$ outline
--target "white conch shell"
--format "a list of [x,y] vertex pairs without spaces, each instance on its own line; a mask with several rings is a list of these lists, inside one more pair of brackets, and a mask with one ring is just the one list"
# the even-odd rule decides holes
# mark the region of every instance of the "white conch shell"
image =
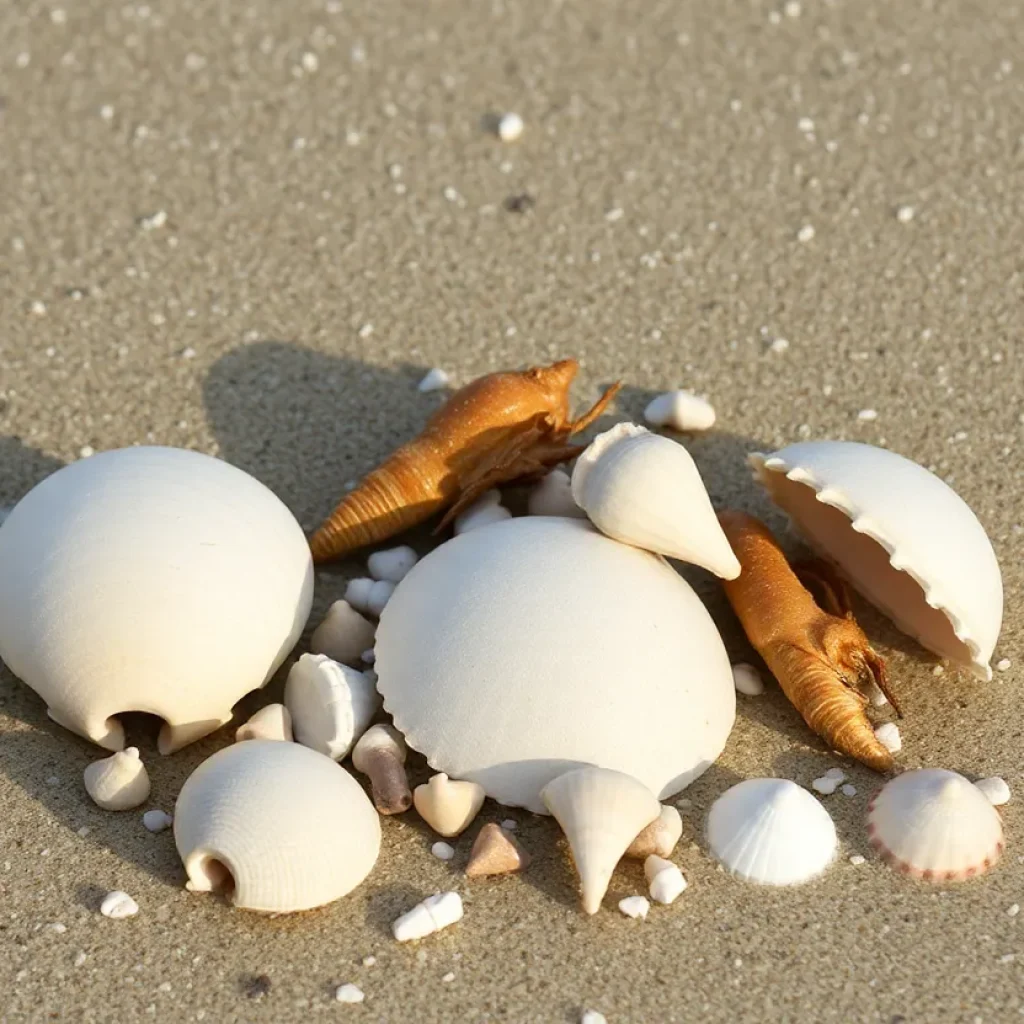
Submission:
[[663,805],[658,818],[643,829],[636,837],[627,849],[624,856],[634,859],[646,860],[650,856],[655,854],[662,858],[669,857],[681,837],[683,828],[681,816],[677,809],[669,805]]
[[530,492],[527,499],[527,507],[529,515],[560,516],[579,518],[586,518],[586,514],[576,503],[572,495],[570,476],[562,470],[556,469],[548,473]]
[[161,447],[135,447],[101,453],[68,465],[41,482],[18,504],[0,531],[0,658],[46,701],[51,719],[107,749],[122,750],[125,735],[116,714],[137,709],[164,718],[158,749],[167,754],[229,722],[233,705],[246,693],[267,683],[296,642],[309,613],[313,587],[312,562],[305,536],[291,512],[268,488],[238,468],[197,452]]
[[258,711],[245,723],[236,730],[236,742],[257,739],[265,739],[291,742],[293,738],[291,716],[286,706],[280,703],[274,703],[266,706]]
[[294,738],[300,743],[336,760],[344,758],[369,725],[382,702],[372,681],[364,674],[346,665],[341,664],[322,654],[305,654],[292,666],[287,678],[284,695],[285,704],[291,716]]
[[354,665],[359,662],[364,651],[374,646],[375,626],[343,599],[333,602],[325,617],[312,634],[310,640],[310,649],[313,653],[326,655],[335,661],[350,665]]
[[401,581],[418,561],[418,555],[412,547],[406,546],[401,546],[377,551],[370,555],[367,563],[370,574],[376,581],[389,581],[396,584]]
[[693,459],[681,444],[632,423],[621,423],[597,437],[578,459],[572,477],[572,493],[576,502],[600,530],[613,539],[706,568],[724,579],[735,579],[741,567],[722,530]]
[[777,886],[798,884],[810,880],[823,872],[834,859],[837,847],[835,826],[828,812],[809,792],[790,780],[771,778],[749,779],[732,787],[719,797],[712,806],[707,820],[707,838],[712,853],[729,872],[751,881]]
[[485,797],[484,787],[470,781],[451,780],[444,772],[435,775],[426,783],[416,787],[413,793],[413,799],[416,810],[435,832],[445,837],[456,836],[466,829],[479,812]]
[[661,808],[655,796],[641,782],[621,772],[588,766],[570,771],[551,781],[541,793],[545,805],[559,823],[569,843],[580,880],[584,910],[589,914],[597,913],[615,867],[632,841],[645,826],[658,818]]
[[869,804],[868,829],[870,842],[891,865],[903,873],[934,882],[961,880],[982,874],[998,860],[1004,846],[1002,820],[983,792],[961,775],[944,769],[919,769],[905,772],[888,782]]
[[921,466],[889,450],[852,442],[803,442],[769,455],[754,453],[749,458],[755,474],[772,498],[788,515],[813,548],[837,562],[854,587],[904,631],[932,651],[970,669],[978,678],[991,679],[990,661],[1001,627],[1003,608],[1002,580],[995,554],[983,527],[966,503],[945,482]]
[[360,884],[375,864],[380,848],[379,817],[353,776],[330,759],[299,744],[265,740],[251,740],[226,747],[202,763],[182,786],[174,812],[174,838],[189,879],[187,887],[193,891],[225,891],[238,908],[277,913],[305,910],[337,900]]
[[131,809],[143,804],[150,794],[150,779],[136,747],[130,747],[125,750],[90,764],[84,770],[84,785],[91,799],[103,809],[115,811]]

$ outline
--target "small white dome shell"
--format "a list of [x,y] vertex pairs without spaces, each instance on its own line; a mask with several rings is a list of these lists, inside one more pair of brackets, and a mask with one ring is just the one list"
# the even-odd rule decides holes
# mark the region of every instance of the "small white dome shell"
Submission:
[[138,447],[105,452],[65,467],[41,482],[18,504],[0,529],[0,658],[46,701],[52,719],[109,750],[122,750],[125,738],[117,713],[144,711],[165,719],[159,747],[166,754],[214,730],[230,719],[233,703],[268,680],[298,639],[309,613],[313,586],[312,562],[303,532],[286,506],[259,481],[223,461],[195,452],[163,447]]
[[980,678],[991,679],[990,661],[1001,627],[1004,598],[1000,571],[992,545],[978,519],[959,495],[927,469],[893,452],[858,442],[799,442],[771,455],[754,454],[749,457],[756,477],[816,550],[836,561],[856,588],[905,632],[927,648],[969,668]]
[[193,891],[225,890],[237,907],[266,912],[289,912],[309,909],[337,900],[359,885],[371,871],[380,852],[380,818],[360,786],[348,772],[328,757],[299,744],[269,740],[251,740],[226,747],[203,762],[183,785],[174,811],[174,837]]
[[396,725],[437,771],[479,783],[494,800],[546,814],[539,792],[554,778],[584,764],[629,773],[662,798],[679,791],[705,771],[720,754],[735,720],[735,694],[729,660],[713,620],[687,582],[659,557],[607,538],[585,520],[527,516],[504,521],[453,538],[419,562],[403,580],[382,615],[375,645],[379,688]]

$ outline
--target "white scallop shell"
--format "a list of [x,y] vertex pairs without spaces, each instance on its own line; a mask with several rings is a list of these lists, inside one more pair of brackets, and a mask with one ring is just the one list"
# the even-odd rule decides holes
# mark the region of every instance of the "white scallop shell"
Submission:
[[256,739],[226,747],[202,763],[184,783],[173,814],[175,842],[189,878],[188,888],[194,891],[226,891],[236,907],[276,913],[305,910],[337,900],[359,885],[375,865],[380,845],[380,820],[362,789],[349,773],[325,756],[298,744]]
[[398,587],[382,616],[376,643],[378,686],[397,727],[438,772],[480,783],[492,799],[546,813],[539,793],[550,780],[574,767],[594,764],[628,773],[663,798],[678,792],[704,772],[719,755],[733,725],[736,701],[730,663],[714,622],[687,582],[660,558],[606,538],[585,520],[528,516],[513,519],[450,539],[418,563]]
[[1001,817],[981,790],[957,773],[942,769],[919,769],[905,772],[888,782],[869,804],[868,829],[871,843],[891,865],[901,872],[926,880],[938,882],[965,879],[981,874],[994,864],[1001,854],[1004,843]]
[[613,539],[706,568],[722,578],[735,579],[741,568],[722,530],[693,459],[681,444],[631,423],[621,423],[597,437],[578,459],[572,477],[572,496],[599,529]]
[[102,453],[66,466],[33,488],[0,528],[0,658],[46,701],[52,719],[106,748],[120,751],[125,742],[119,712],[145,711],[165,719],[159,750],[167,754],[230,721],[232,704],[268,681],[294,645],[309,614],[313,585],[312,563],[304,533],[285,505],[259,481],[223,461],[192,451],[155,447],[136,447]]
[[749,457],[756,476],[813,547],[837,562],[856,588],[900,628],[930,650],[970,668],[980,678],[991,679],[989,663],[1001,628],[1003,599],[1001,575],[993,548],[979,520],[954,490],[925,468],[891,451],[853,442],[807,442],[792,445],[771,455],[754,454]]
[[712,804],[707,823],[707,837],[712,854],[733,874],[758,883],[781,886],[803,883],[822,873],[834,858],[837,847],[836,829],[830,815],[810,793],[790,780],[771,778],[745,780],[730,788]]

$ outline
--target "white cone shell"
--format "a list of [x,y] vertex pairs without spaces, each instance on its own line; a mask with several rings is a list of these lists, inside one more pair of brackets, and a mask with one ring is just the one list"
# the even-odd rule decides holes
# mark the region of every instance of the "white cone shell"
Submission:
[[341,898],[361,883],[376,863],[380,844],[379,817],[353,776],[327,757],[298,744],[265,740],[251,740],[226,747],[202,763],[183,785],[174,812],[174,838],[194,892],[218,887],[218,863],[228,869],[235,884],[230,898],[237,907],[266,912],[288,912],[314,908]]
[[584,910],[589,914],[596,913],[609,884],[613,871],[627,848],[642,829],[659,817],[661,807],[653,793],[637,780],[623,773],[591,766],[573,770],[551,781],[541,793],[544,804],[559,823],[569,843],[580,879]]
[[0,658],[47,702],[53,720],[111,750],[124,746],[123,728],[113,716],[126,711],[145,711],[166,720],[159,747],[164,754],[216,729],[230,719],[233,704],[268,681],[296,642],[309,613],[313,584],[312,563],[304,533],[285,505],[259,481],[223,461],[194,452],[170,448],[138,447],[102,453],[69,465],[41,482],[18,505],[0,529]]
[[376,643],[378,686],[396,725],[412,748],[422,752],[435,770],[481,783],[490,798],[546,814],[539,792],[554,776],[590,763],[627,772],[663,799],[679,791],[705,771],[721,753],[734,721],[736,701],[730,663],[715,624],[687,582],[658,557],[606,538],[585,520],[527,516],[454,537],[419,562],[397,588],[382,617]]
[[834,858],[837,847],[836,829],[830,815],[811,794],[790,780],[763,778],[747,780],[730,788],[712,804],[707,823],[707,838],[712,854],[733,874],[758,883],[781,886],[803,883],[822,873]]
[[854,586],[901,629],[931,651],[971,669],[980,678],[991,679],[990,659],[1000,632],[1003,609],[1003,589],[997,558],[983,527],[963,499],[942,480],[918,464],[891,451],[853,442],[806,442],[790,446],[770,455],[754,454],[749,457],[756,476],[813,547],[837,562]]
[[735,579],[741,568],[720,526],[696,466],[686,449],[676,442],[632,423],[620,423],[594,440],[577,461],[572,478],[572,493],[576,502],[600,530],[613,539],[705,568],[724,579]]
[[869,838],[873,846],[899,871],[931,881],[946,881],[968,878],[982,873],[995,863],[1003,850],[1003,831],[1001,818],[982,791],[960,774],[942,769],[921,769],[903,773],[887,783],[871,802],[868,817]]

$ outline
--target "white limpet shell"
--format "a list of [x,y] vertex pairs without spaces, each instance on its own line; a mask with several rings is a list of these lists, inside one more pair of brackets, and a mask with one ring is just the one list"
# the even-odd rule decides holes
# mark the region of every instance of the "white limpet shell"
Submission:
[[381,837],[379,817],[354,777],[329,758],[297,743],[255,740],[229,745],[203,762],[183,784],[174,812],[174,838],[189,879],[186,887],[197,892],[223,890],[239,908],[278,913],[310,909],[341,898],[362,882],[376,863]]
[[451,780],[446,773],[439,773],[413,791],[413,800],[416,810],[433,830],[444,837],[454,837],[464,831],[480,811],[485,798],[485,791],[479,784],[469,781]]
[[451,891],[430,896],[394,921],[392,925],[393,936],[399,943],[422,938],[459,921],[463,916],[463,906],[461,898],[458,893]]
[[576,518],[587,518],[586,514],[576,503],[572,495],[570,476],[562,470],[556,469],[547,474],[530,492],[527,499],[527,510],[530,515],[561,516]]
[[834,859],[837,847],[836,829],[830,815],[810,793],[790,780],[770,778],[744,780],[728,790],[712,804],[707,823],[707,838],[712,854],[733,874],[757,883],[780,886],[803,883],[821,874]]
[[870,843],[894,868],[906,874],[934,882],[961,880],[982,874],[998,860],[1004,846],[1002,820],[982,791],[958,773],[942,769],[919,769],[905,772],[888,782],[869,803],[868,830]]
[[408,573],[418,560],[418,556],[415,550],[409,546],[400,546],[394,548],[376,551],[368,557],[368,569],[371,575],[375,580],[396,583],[400,582]]
[[741,567],[719,523],[693,459],[681,444],[632,423],[621,423],[597,437],[578,459],[572,475],[572,493],[576,502],[602,532],[615,540],[703,567],[725,579],[737,578]]
[[381,701],[374,684],[365,674],[335,661],[323,654],[304,654],[290,669],[285,686],[284,700],[291,717],[294,737],[299,743],[337,760],[344,758],[367,729],[380,706]]
[[986,797],[993,806],[1000,806],[1009,802],[1011,798],[1011,791],[1005,780],[1000,777],[990,777],[978,781],[974,784]]
[[668,805],[662,805],[659,817],[648,825],[640,832],[627,849],[624,856],[632,858],[645,860],[650,856],[655,854],[665,859],[672,853],[682,834],[683,827],[681,815],[675,807]]
[[687,882],[678,866],[672,862],[656,855],[652,855],[646,858],[644,865],[645,876],[648,882],[650,897],[657,902],[666,905],[671,904],[687,887]]
[[976,516],[955,491],[927,469],[891,451],[860,443],[827,441],[797,443],[771,455],[753,454],[748,458],[757,478],[813,547],[836,562],[855,587],[901,629],[931,651],[969,668],[980,678],[991,679],[990,659],[1000,631],[1003,611],[1003,591],[1000,571],[992,545]]
[[258,711],[245,723],[236,730],[235,741],[239,742],[255,739],[265,739],[292,742],[293,738],[291,716],[286,706],[280,703],[274,703],[266,706]]
[[144,803],[150,794],[151,784],[145,767],[142,762],[137,748],[130,747],[125,750],[88,765],[83,774],[85,788],[91,799],[100,807],[106,810],[117,811],[132,809]]
[[310,640],[311,653],[325,655],[335,661],[350,665],[360,662],[362,653],[374,646],[375,626],[356,610],[346,599],[333,602],[325,617],[312,634]]
[[478,782],[499,803],[547,813],[539,793],[550,780],[575,767],[594,764],[632,774],[662,800],[680,791],[702,774],[721,753],[734,721],[736,701],[729,658],[713,620],[688,583],[661,558],[605,537],[585,520],[528,515],[456,537],[423,558],[397,588],[382,617],[376,643],[378,686],[397,727],[438,772]]
[[667,427],[682,432],[697,432],[709,430],[715,424],[716,416],[714,408],[707,400],[685,390],[676,390],[661,394],[652,400],[644,410],[644,419],[653,426]]
[[124,748],[124,731],[116,715],[128,711],[143,711],[164,719],[158,750],[168,754],[230,722],[232,706],[246,693],[265,685],[293,647],[308,618],[313,589],[312,561],[303,531],[288,508],[264,485],[236,467],[197,452],[161,447],[134,447],[101,453],[68,465],[41,482],[23,498],[0,529],[0,659],[46,701],[51,719],[111,751]]
[[632,841],[644,827],[658,818],[661,808],[653,793],[639,781],[621,772],[589,766],[571,770],[548,783],[541,795],[546,807],[559,823],[569,843],[581,884],[583,907],[587,914],[597,913],[616,866]]

